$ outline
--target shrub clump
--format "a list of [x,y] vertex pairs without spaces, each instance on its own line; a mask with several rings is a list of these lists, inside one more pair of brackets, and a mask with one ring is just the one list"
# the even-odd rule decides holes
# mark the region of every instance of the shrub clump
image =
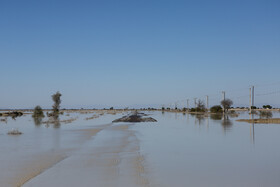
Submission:
[[190,112],[206,112],[207,110],[205,107],[204,102],[202,100],[198,100],[197,107],[193,108],[190,109]]
[[257,109],[257,107],[255,106],[251,106],[251,109]]
[[219,105],[214,105],[216,106],[213,106],[210,108],[210,112],[213,113],[222,113],[223,111],[222,107]]
[[270,105],[263,105],[263,108],[266,109],[272,109],[272,106]]
[[39,105],[35,107],[34,110],[32,117],[36,118],[37,117],[44,117],[44,114],[42,109]]

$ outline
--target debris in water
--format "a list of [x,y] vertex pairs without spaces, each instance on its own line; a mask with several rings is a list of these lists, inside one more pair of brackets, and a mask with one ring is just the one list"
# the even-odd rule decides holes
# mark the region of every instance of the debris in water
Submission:
[[11,135],[19,135],[24,134],[17,129],[13,129],[6,134]]

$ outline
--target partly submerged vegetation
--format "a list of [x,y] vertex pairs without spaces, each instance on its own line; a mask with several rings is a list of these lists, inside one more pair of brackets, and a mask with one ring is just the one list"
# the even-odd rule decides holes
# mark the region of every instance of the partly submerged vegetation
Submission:
[[19,135],[24,134],[17,129],[13,129],[6,134],[11,135]]
[[210,108],[210,112],[213,113],[222,113],[223,111],[222,107],[219,105],[214,105],[216,106],[213,106]]
[[35,118],[40,118],[44,117],[44,114],[42,109],[39,105],[35,107],[33,113],[32,117]]
[[49,114],[49,116],[53,116],[54,118],[58,118],[58,117],[60,113],[59,113],[61,101],[61,96],[63,95],[59,92],[56,92],[56,93],[52,95],[52,99],[54,103],[52,107],[53,107],[53,109],[52,113]]
[[202,112],[206,112],[207,110],[203,101],[202,100],[198,100],[197,104],[196,102],[196,107],[195,108],[191,108],[190,111],[191,112],[197,112],[201,113]]

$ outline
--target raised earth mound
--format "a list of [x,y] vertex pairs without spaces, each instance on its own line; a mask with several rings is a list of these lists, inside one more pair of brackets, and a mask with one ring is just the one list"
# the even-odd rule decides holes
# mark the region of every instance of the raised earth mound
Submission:
[[154,120],[156,119],[150,117],[144,118],[142,117],[147,115],[143,113],[137,113],[136,111],[136,113],[126,116],[123,117],[115,120],[112,122],[157,122],[157,120]]

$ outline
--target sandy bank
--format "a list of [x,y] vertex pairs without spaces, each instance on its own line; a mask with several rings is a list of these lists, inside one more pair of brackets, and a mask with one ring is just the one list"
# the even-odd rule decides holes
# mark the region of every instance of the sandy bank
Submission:
[[280,124],[280,118],[274,118],[270,119],[243,119],[235,120],[241,122],[255,123],[259,123],[272,124]]

